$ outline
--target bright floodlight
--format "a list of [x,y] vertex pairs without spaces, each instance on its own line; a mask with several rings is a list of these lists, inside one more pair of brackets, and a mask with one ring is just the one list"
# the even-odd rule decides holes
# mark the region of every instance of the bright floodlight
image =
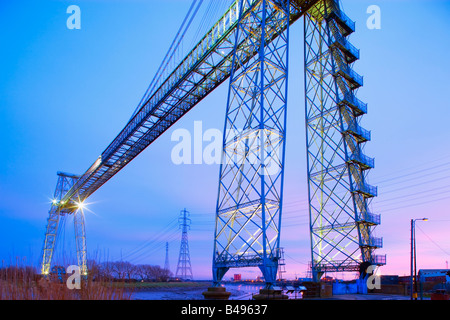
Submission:
[[76,202],[76,204],[79,210],[80,209],[82,210],[85,209],[85,204],[82,202]]

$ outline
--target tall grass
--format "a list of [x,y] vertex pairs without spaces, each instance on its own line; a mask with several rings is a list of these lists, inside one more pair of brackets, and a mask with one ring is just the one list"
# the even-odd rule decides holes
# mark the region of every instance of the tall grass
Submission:
[[45,278],[38,274],[35,268],[17,265],[0,268],[0,300],[127,300],[131,299],[131,291],[123,287],[119,287],[107,282],[98,282],[89,277],[81,280],[81,289],[69,289],[66,284],[66,280],[61,281],[57,276],[53,275]]

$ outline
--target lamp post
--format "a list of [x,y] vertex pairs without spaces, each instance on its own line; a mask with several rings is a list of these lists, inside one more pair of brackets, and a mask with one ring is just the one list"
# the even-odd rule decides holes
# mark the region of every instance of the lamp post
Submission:
[[424,218],[420,219],[411,219],[411,258],[410,289],[410,300],[417,299],[417,294],[415,288],[416,280],[417,282],[416,275],[416,259],[415,238],[415,221],[428,221],[428,218]]

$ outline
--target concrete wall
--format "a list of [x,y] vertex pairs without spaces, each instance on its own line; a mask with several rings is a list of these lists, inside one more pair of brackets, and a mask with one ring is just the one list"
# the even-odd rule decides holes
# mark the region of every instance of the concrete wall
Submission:
[[369,290],[369,293],[378,293],[387,294],[404,295],[408,295],[409,293],[409,285],[407,284],[381,284],[381,289],[377,289]]

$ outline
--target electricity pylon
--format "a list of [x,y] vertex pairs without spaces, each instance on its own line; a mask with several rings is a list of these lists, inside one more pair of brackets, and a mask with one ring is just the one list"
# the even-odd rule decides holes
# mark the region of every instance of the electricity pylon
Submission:
[[169,244],[170,243],[166,242],[166,253],[165,260],[164,269],[170,271],[169,258]]
[[188,230],[190,227],[191,220],[189,217],[189,212],[185,209],[181,211],[179,219],[180,228],[182,229],[182,233],[180,249],[179,258],[176,273],[176,277],[185,280],[192,280],[193,278],[192,268],[191,266],[189,249],[188,240]]

